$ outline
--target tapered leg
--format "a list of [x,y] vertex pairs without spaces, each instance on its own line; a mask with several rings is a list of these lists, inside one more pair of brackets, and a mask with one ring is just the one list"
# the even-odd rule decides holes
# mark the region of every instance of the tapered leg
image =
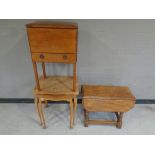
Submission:
[[44,107],[47,108],[48,106],[48,101],[46,99]]
[[42,126],[42,122],[43,123],[41,118],[40,109],[39,111],[39,107],[38,103],[39,105],[38,99],[39,98],[35,97],[35,104],[37,113],[39,117],[40,123],[41,127]]
[[123,112],[120,112],[117,122],[117,123],[116,127],[119,128],[123,127],[122,126],[122,124]]
[[119,119],[119,115],[118,112],[115,112],[115,114],[117,118],[117,121]]
[[45,128],[46,128],[45,120],[44,115],[42,108],[42,102],[40,98],[39,101],[39,107],[42,121],[42,127]]
[[74,100],[70,99],[70,128],[73,128],[73,101]]
[[46,75],[45,64],[46,63],[42,62],[42,65],[43,77],[46,78]]
[[87,127],[88,127],[89,114],[89,112],[88,111],[84,109],[84,126]]
[[74,100],[73,104],[74,102],[73,106],[74,110],[73,108],[73,125],[75,125],[76,114],[77,106],[77,98],[76,97],[72,100]]

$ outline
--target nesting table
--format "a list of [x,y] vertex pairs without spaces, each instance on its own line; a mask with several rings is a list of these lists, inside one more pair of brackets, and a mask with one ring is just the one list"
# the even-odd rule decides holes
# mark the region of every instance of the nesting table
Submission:
[[[105,86],[87,85],[83,85],[82,90],[83,94],[83,98],[84,116],[84,123],[85,127],[88,127],[89,124],[109,124],[116,125],[117,128],[121,128],[122,127],[122,123],[123,113],[128,111],[132,108],[134,107],[135,102],[135,98],[133,94],[131,92],[128,87],[118,86]],[[90,120],[89,117],[89,113],[91,112],[108,112],[115,113],[116,117],[116,120]]]
[[72,91],[72,87],[73,79],[71,76],[47,76],[45,80],[43,77],[38,78],[40,79],[39,80],[41,90],[38,90],[36,86],[33,91],[33,92],[35,96],[35,102],[36,108],[40,121],[42,127],[46,129],[46,125],[45,118],[42,106],[43,102],[45,105],[46,108],[47,106],[48,101],[65,101],[69,102],[70,108],[70,126],[72,129],[75,124],[75,121],[77,105],[77,96],[79,93],[79,88],[78,79],[76,82],[76,90],[74,91]]

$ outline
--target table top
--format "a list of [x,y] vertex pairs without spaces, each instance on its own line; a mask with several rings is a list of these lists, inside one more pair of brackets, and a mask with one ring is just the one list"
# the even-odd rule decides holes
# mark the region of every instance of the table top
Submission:
[[135,100],[135,96],[133,95],[128,87],[122,86],[109,86],[93,85],[83,85],[82,88],[84,98],[92,98],[107,99],[107,100],[110,99],[110,100],[114,99],[117,100],[115,99],[122,100]]
[[28,28],[55,28],[62,29],[60,28],[65,29],[77,29],[78,27],[77,23],[67,22],[52,22],[46,21],[42,21],[40,22],[36,22],[30,23],[25,26]]
[[39,80],[40,85],[40,89],[42,89],[38,91],[35,87],[34,89],[34,93],[37,94],[56,95],[78,95],[79,93],[79,87],[78,80],[75,81],[77,81],[76,84],[76,91],[73,91],[73,77],[69,76],[48,76],[45,78],[41,77]]

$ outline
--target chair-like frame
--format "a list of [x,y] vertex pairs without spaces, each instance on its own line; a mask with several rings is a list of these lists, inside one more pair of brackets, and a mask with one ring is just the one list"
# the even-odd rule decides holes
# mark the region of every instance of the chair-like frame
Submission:
[[[42,107],[42,104],[45,103],[45,107],[49,106],[48,105],[48,101],[50,100],[59,101],[61,100],[69,102],[70,106],[70,129],[71,127],[72,129],[75,124],[75,120],[77,107],[77,98],[76,94],[71,96],[72,95],[65,95],[55,96],[51,94],[52,95],[44,95],[34,94],[35,96],[35,100],[36,110],[38,114],[40,122],[40,125],[44,128],[46,128],[45,118]],[[41,90],[40,86],[38,73],[37,68],[37,62],[36,62],[32,60],[35,77],[36,85],[36,87],[39,92]],[[73,92],[76,91],[76,63],[74,63],[73,66]],[[45,78],[47,77],[46,72],[45,64],[46,63],[42,62],[42,69],[43,77]]]

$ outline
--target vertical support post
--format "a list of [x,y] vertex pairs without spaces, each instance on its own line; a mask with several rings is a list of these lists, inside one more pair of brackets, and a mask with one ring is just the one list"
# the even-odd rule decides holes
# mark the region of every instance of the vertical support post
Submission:
[[32,63],[33,65],[35,77],[36,82],[36,86],[39,91],[40,89],[40,87],[38,75],[36,62],[33,61]]
[[88,127],[89,116],[89,112],[85,109],[84,110],[84,126],[87,127]]
[[76,63],[74,63],[73,66],[73,91],[76,91]]
[[46,63],[42,62],[42,65],[43,77],[46,78],[46,75],[45,64]]
[[46,100],[44,101],[45,103],[44,107],[47,108],[48,106],[48,101]]
[[76,114],[77,106],[77,97],[78,96],[74,97],[73,102],[74,100],[73,104],[74,102],[73,108],[74,106],[74,113],[73,111],[74,115],[73,120],[73,124],[75,125]]
[[122,126],[122,124],[123,112],[120,112],[119,116],[116,127],[120,129]]
[[39,105],[39,101],[37,97],[35,97],[35,102],[36,110],[38,114],[40,122],[41,127],[43,124],[41,116],[40,109],[38,103]]
[[70,128],[73,128],[73,101],[74,100],[70,99]]
[[45,119],[43,110],[42,109],[42,101],[39,97],[39,108],[42,121],[42,126],[45,130],[46,126]]

